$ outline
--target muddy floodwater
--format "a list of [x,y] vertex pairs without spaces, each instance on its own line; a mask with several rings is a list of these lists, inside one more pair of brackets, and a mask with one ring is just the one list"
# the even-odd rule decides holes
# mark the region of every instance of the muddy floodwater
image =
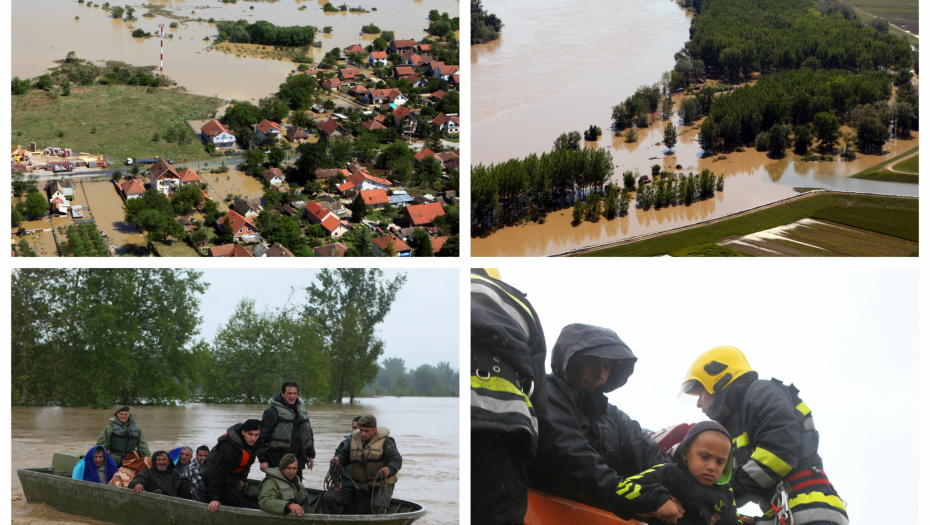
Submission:
[[[638,139],[632,143],[611,133],[611,108],[633,94],[638,86],[655,84],[674,64],[674,54],[687,41],[690,15],[670,0],[569,2],[516,0],[483,4],[486,9],[502,18],[506,24],[501,40],[472,47],[473,88],[472,103],[473,130],[473,164],[492,164],[550,150],[555,139],[564,132],[585,130],[593,123],[605,132],[596,142],[585,142],[585,147],[607,148],[614,158],[614,183],[622,184],[622,172],[629,170],[638,175],[650,175],[653,164],[676,174],[698,173],[705,168],[725,178],[725,189],[712,198],[686,206],[641,210],[632,206],[627,217],[572,225],[571,208],[550,213],[543,224],[531,223],[502,228],[487,236],[472,238],[472,256],[543,256],[664,230],[749,209],[794,195],[793,187],[805,187],[902,195],[918,195],[918,185],[853,179],[849,176],[875,165],[918,145],[919,132],[907,139],[890,139],[883,155],[861,155],[852,162],[804,162],[791,151],[776,160],[754,149],[706,157],[697,140],[699,121],[687,126],[673,115],[679,138],[672,151],[661,144],[665,122],[654,113],[651,126],[638,130]],[[684,95],[673,95],[676,109]],[[557,48],[558,54],[540,51]]]
[[123,207],[124,202],[118,193],[114,184],[109,181],[102,181],[86,182],[81,183],[75,193],[86,201],[99,230],[106,233],[109,239],[117,248],[119,252],[127,251],[132,246],[140,246],[146,244],[144,237],[140,234],[135,226],[126,222]]
[[[307,407],[314,430],[318,465],[313,471],[305,472],[305,485],[312,488],[322,488],[326,462],[332,455],[337,445],[350,430],[352,417],[366,413],[375,415],[380,426],[389,428],[404,459],[395,491],[395,497],[417,501],[429,510],[420,523],[457,525],[459,517],[459,434],[457,398],[377,398],[361,400],[360,404],[330,404]],[[26,502],[16,471],[21,468],[50,466],[53,452],[60,451],[83,453],[93,446],[112,411],[83,408],[34,408],[12,407],[12,522],[21,525],[37,525],[70,523],[97,524],[102,522],[60,513],[45,505],[34,505]],[[226,405],[192,404],[184,407],[134,407],[133,412],[148,441],[151,451],[172,449],[182,445],[196,447],[203,444],[212,447],[229,426],[249,418],[259,418],[267,405]],[[256,463],[249,476],[260,481],[263,477]]]
[[[135,8],[138,21],[128,22],[114,19],[94,1],[94,8],[71,0],[12,0],[12,76],[31,78],[42,74],[72,50],[81,58],[97,61],[116,60],[138,66],[159,65],[159,38],[132,38],[131,33],[136,27],[157,35],[160,23],[165,25],[165,34],[173,33],[173,38],[164,38],[164,73],[192,93],[226,99],[259,99],[274,92],[296,65],[288,61],[254,58],[207,49],[219,31],[206,20],[246,20],[253,23],[262,19],[279,26],[312,25],[319,29],[317,39],[323,43],[323,49],[311,49],[314,58],[320,59],[325,52],[335,47],[342,49],[356,42],[365,45],[377,35],[359,36],[362,25],[373,23],[383,30],[394,30],[397,38],[423,39],[429,11],[434,8],[441,12],[458,13],[459,3],[454,0],[365,0],[348,4],[378,10],[362,14],[347,13],[327,14],[321,10],[325,0],[292,0],[226,3],[191,0],[157,0],[124,4]],[[168,11],[171,15],[144,17],[147,3]],[[320,31],[326,26],[333,26],[333,33],[324,35]],[[182,17],[177,28],[171,28],[170,23]]]
[[218,203],[222,203],[229,195],[235,196],[240,194],[243,198],[262,197],[264,189],[262,183],[256,178],[251,176],[231,166],[228,172],[215,174],[208,171],[213,168],[211,161],[211,166],[199,169],[198,173],[203,181],[209,185],[209,196]]

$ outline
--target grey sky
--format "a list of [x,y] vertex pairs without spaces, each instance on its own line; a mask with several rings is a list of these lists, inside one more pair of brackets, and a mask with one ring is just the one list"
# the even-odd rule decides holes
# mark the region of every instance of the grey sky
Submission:
[[[639,358],[628,384],[609,395],[610,401],[649,429],[706,419],[690,398],[686,405],[676,395],[689,365],[703,352],[717,345],[732,345],[742,350],[762,380],[774,377],[800,388],[800,396],[811,409],[820,435],[820,450],[825,469],[848,508],[851,520],[860,523],[918,523],[918,425],[919,421],[918,326],[918,271],[897,269],[816,271],[809,264],[802,273],[769,267],[765,272],[725,270],[724,261],[705,272],[692,270],[661,271],[658,263],[654,273],[625,274],[618,270],[590,279],[583,272],[547,267],[541,272],[501,267],[503,279],[527,294],[542,322],[550,352],[563,325],[579,322],[613,328]],[[759,508],[752,503],[741,510],[759,516]],[[876,488],[890,483],[895,487],[890,493]]]
[[[398,357],[404,359],[408,369],[425,364],[435,365],[442,361],[448,361],[455,370],[459,368],[458,346],[459,338],[459,286],[457,269],[414,269],[404,270],[384,269],[385,278],[392,278],[399,273],[407,273],[407,282],[399,291],[389,314],[378,328],[380,338],[386,343],[384,357]],[[201,336],[212,342],[217,329],[232,315],[238,302],[244,298],[254,299],[258,308],[283,306],[290,296],[292,304],[301,305],[306,301],[306,293],[302,290],[314,282],[318,269],[277,269],[256,270],[236,269],[203,269],[203,280],[211,284],[201,301]],[[291,296],[292,287],[299,289]]]

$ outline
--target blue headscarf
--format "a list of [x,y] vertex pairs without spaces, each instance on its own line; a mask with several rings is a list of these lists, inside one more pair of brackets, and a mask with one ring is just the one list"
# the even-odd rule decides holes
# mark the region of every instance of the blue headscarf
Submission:
[[107,483],[117,473],[118,468],[115,462],[109,455],[103,447],[98,445],[90,449],[86,454],[84,458],[84,470],[82,480],[87,481],[101,483],[99,477],[97,468],[94,461],[96,450],[101,449],[104,453],[106,481],[102,483]]

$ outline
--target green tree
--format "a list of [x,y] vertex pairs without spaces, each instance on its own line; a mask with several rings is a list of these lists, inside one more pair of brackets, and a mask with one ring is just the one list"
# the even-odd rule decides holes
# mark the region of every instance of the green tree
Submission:
[[420,171],[420,176],[422,181],[426,183],[431,187],[441,177],[442,171],[442,167],[439,161],[433,156],[428,156],[421,162]]
[[839,138],[839,123],[835,115],[828,112],[820,112],[814,115],[813,124],[814,135],[820,142],[820,147],[827,151],[832,151],[838,142]]
[[859,119],[856,126],[857,146],[860,151],[867,152],[881,152],[884,144],[889,139],[889,133],[887,128],[875,118],[871,117],[864,117]]
[[25,210],[28,215],[34,219],[38,219],[44,217],[49,211],[49,203],[43,195],[37,191],[32,191],[28,193],[25,202]]
[[361,389],[375,378],[378,368],[377,362],[383,352],[384,342],[377,337],[376,328],[390,311],[397,293],[406,281],[406,275],[401,274],[392,279],[385,279],[381,269],[366,269],[339,268],[324,269],[317,274],[317,282],[306,288],[307,302],[303,314],[318,323],[324,342],[323,346],[329,358],[329,369],[332,383],[327,400],[340,403],[346,394],[352,402]]
[[432,246],[432,242],[428,233],[425,229],[417,229],[414,233],[412,244],[413,251],[412,254],[415,257],[433,257],[434,255]]
[[261,165],[265,160],[265,155],[261,148],[254,148],[245,151],[243,157],[245,162],[248,167],[257,167]]
[[784,126],[776,124],[768,131],[768,148],[771,153],[775,155],[783,155],[788,146],[788,139],[787,132]]
[[671,151],[677,142],[678,137],[675,126],[671,121],[666,126],[664,131],[663,140],[663,144]]
[[803,124],[801,124],[795,127],[794,145],[795,151],[801,154],[805,154],[813,143],[813,137],[809,127]]
[[356,195],[350,206],[350,210],[352,213],[352,217],[356,222],[360,222],[369,214],[369,208],[366,203],[360,192],[356,194]]

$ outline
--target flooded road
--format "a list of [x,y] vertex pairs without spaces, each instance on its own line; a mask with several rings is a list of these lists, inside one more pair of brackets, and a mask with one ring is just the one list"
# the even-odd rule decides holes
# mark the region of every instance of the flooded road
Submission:
[[[369,413],[377,417],[379,425],[390,429],[404,460],[395,491],[396,497],[413,500],[423,504],[429,510],[420,523],[453,525],[458,523],[459,476],[458,453],[459,445],[458,398],[372,398],[361,400],[360,404],[331,404],[307,407],[315,434],[318,465],[329,460],[337,445],[350,430],[353,416]],[[31,505],[26,502],[16,473],[17,469],[50,465],[53,452],[61,451],[82,453],[94,445],[112,411],[83,408],[34,408],[12,407],[12,523],[27,525],[44,525],[61,522],[96,524],[101,522],[60,513],[44,505]],[[184,407],[133,407],[133,412],[149,443],[151,451],[172,449],[183,444],[196,447],[202,444],[212,447],[229,426],[249,418],[259,418],[267,405],[222,405],[192,404]],[[325,467],[318,467],[305,474],[305,486],[322,489]],[[249,477],[260,480],[264,477],[256,464],[251,470]]]
[[[679,139],[672,151],[661,144],[666,123],[653,114],[651,126],[638,130],[638,139],[632,143],[610,133],[612,107],[634,93],[638,86],[655,84],[674,64],[674,54],[687,41],[690,15],[669,0],[569,2],[544,1],[545,9],[528,0],[517,1],[484,3],[484,8],[502,18],[507,25],[501,40],[472,47],[473,87],[473,163],[496,163],[550,150],[555,139],[564,132],[583,131],[593,124],[605,131],[597,142],[585,142],[585,147],[607,148],[614,158],[614,181],[621,184],[623,171],[632,170],[637,176],[648,174],[655,163],[668,172],[697,173],[706,168],[726,178],[725,189],[712,199],[685,206],[645,210],[631,208],[628,217],[571,225],[571,208],[550,213],[544,224],[532,223],[503,228],[484,238],[472,238],[472,256],[540,256],[663,230],[740,211],[791,196],[795,186],[916,196],[918,185],[860,180],[848,177],[917,146],[919,133],[908,139],[888,141],[885,155],[861,155],[852,162],[803,162],[792,152],[777,160],[753,149],[705,158],[696,138],[700,121],[686,127],[674,116]],[[683,95],[672,96],[677,108]]]
[[83,181],[76,192],[81,199],[86,201],[99,230],[106,233],[111,243],[117,247],[119,253],[124,252],[132,246],[142,246],[146,244],[144,237],[138,232],[136,227],[124,221],[123,201],[113,183],[109,181],[99,181],[89,182]]
[[[374,39],[376,35],[359,36],[362,25],[373,23],[383,30],[394,30],[397,38],[422,39],[430,9],[457,14],[459,3],[454,0],[367,0],[359,5],[373,12],[361,14],[347,13],[325,14],[320,0],[285,0],[274,2],[248,2],[228,3],[187,0],[158,0],[130,3],[136,10],[137,21],[125,22],[111,18],[107,11],[72,0],[12,0],[12,76],[31,78],[42,74],[70,51],[75,51],[78,57],[94,61],[119,60],[136,66],[159,65],[159,38],[132,38],[132,32],[136,27],[157,35],[160,24],[165,24],[165,34],[173,33],[173,38],[164,38],[165,74],[192,93],[226,99],[257,100],[274,92],[296,65],[286,60],[258,59],[206,49],[218,32],[207,20],[246,20],[252,23],[265,20],[279,26],[314,25],[321,31],[326,26],[333,26],[333,33],[326,35],[318,33],[317,39],[323,43],[323,49],[310,49],[316,59],[334,47],[342,48]],[[143,18],[148,2],[172,13]],[[177,29],[168,26],[181,17]]]

